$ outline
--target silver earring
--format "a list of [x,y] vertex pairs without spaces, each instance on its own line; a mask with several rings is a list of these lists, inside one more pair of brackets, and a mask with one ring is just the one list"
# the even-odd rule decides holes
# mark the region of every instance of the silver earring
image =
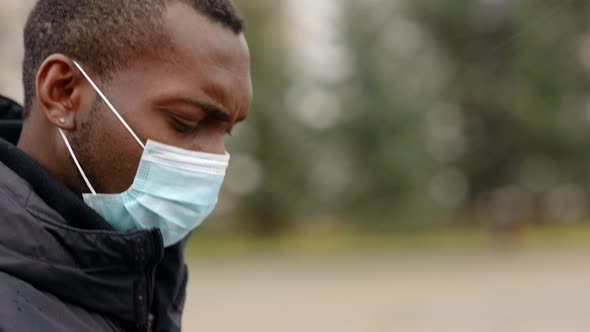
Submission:
[[65,124],[66,122],[65,118],[61,117],[60,119],[59,117],[59,121],[61,124]]

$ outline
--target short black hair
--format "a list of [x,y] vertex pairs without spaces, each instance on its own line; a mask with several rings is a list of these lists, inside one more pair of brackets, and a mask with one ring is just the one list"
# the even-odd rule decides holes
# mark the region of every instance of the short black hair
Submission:
[[162,47],[166,40],[162,33],[162,19],[168,5],[175,2],[180,2],[190,6],[213,21],[221,24],[238,34],[243,31],[243,21],[230,0],[39,0],[29,16],[24,31],[25,54],[22,68],[25,101],[24,114],[25,119],[29,115],[35,93],[35,81],[38,69],[46,58],[52,54],[60,53],[82,62],[90,68],[98,75],[104,78],[110,73],[123,68],[133,59],[140,56],[154,53],[154,49]]

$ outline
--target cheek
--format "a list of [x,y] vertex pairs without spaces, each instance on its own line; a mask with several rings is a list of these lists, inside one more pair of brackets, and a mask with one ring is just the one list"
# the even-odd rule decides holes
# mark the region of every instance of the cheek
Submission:
[[148,140],[152,140],[167,144],[171,144],[170,141],[174,139],[175,132],[172,130],[170,125],[169,120],[163,112],[162,112],[147,109],[142,112],[134,119],[132,128],[138,136],[144,143]]
[[225,140],[226,134],[225,129],[221,128],[214,128],[201,131],[195,138],[193,144],[193,150],[216,154],[225,154]]
[[104,183],[104,193],[119,193],[128,189],[132,183],[136,173],[141,155],[141,150],[135,140],[127,138],[128,135],[122,137],[117,135],[107,135],[103,141],[104,143],[95,153],[100,156],[101,168],[101,182]]
[[217,154],[224,154],[225,150],[225,146],[224,142],[225,138],[225,129],[216,130],[208,128],[202,128],[193,133],[179,133],[174,130],[169,131],[173,133],[161,140],[159,142],[188,150],[195,151]]
[[[225,153],[225,146],[224,142],[226,135],[225,129],[221,126],[217,127],[204,126],[193,133],[186,133],[178,132],[174,127],[168,115],[163,111],[146,108],[138,115],[129,120],[129,124],[142,141],[152,140],[161,143],[178,147],[189,150],[220,154]],[[137,167],[141,154],[140,152],[137,161],[133,160],[133,170],[135,171]],[[138,146],[136,142],[132,139],[131,135],[127,134],[128,138],[132,140],[133,145]],[[120,156],[117,158],[124,158]]]
[[141,120],[137,121],[137,133],[141,139],[145,141],[148,139],[189,150],[221,154],[225,152],[224,140],[225,138],[225,129],[221,128],[203,127],[193,133],[186,133],[178,132],[171,123],[165,112],[152,111],[146,111]]
[[109,119],[109,116],[94,120],[91,126],[84,125],[90,129],[80,131],[79,142],[84,161],[81,161],[84,169],[96,190],[101,193],[119,193],[128,189],[132,182],[135,175],[140,158],[142,150],[125,128],[116,120]]

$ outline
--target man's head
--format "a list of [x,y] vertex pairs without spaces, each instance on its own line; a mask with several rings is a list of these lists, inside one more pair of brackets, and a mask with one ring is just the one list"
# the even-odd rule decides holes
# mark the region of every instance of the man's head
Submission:
[[247,115],[252,95],[249,66],[249,53],[242,31],[242,21],[229,0],[85,0],[40,0],[30,16],[25,31],[25,58],[23,68],[26,121],[19,146],[51,170],[75,191],[82,192],[86,190],[59,136],[58,127],[65,130],[82,167],[97,190],[106,193],[122,192],[131,184],[142,150],[98,96],[72,62],[79,63],[143,141],[150,139],[191,150],[222,153],[224,136],[236,123]]

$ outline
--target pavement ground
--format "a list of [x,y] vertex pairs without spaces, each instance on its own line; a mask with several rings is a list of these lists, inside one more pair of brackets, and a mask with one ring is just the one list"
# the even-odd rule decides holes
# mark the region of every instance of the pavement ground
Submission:
[[579,251],[512,252],[477,254],[360,255],[353,257],[293,258],[287,257],[209,260],[195,259],[190,262],[190,279],[183,331],[223,332],[227,331],[288,332],[394,332],[590,332],[590,253]]

